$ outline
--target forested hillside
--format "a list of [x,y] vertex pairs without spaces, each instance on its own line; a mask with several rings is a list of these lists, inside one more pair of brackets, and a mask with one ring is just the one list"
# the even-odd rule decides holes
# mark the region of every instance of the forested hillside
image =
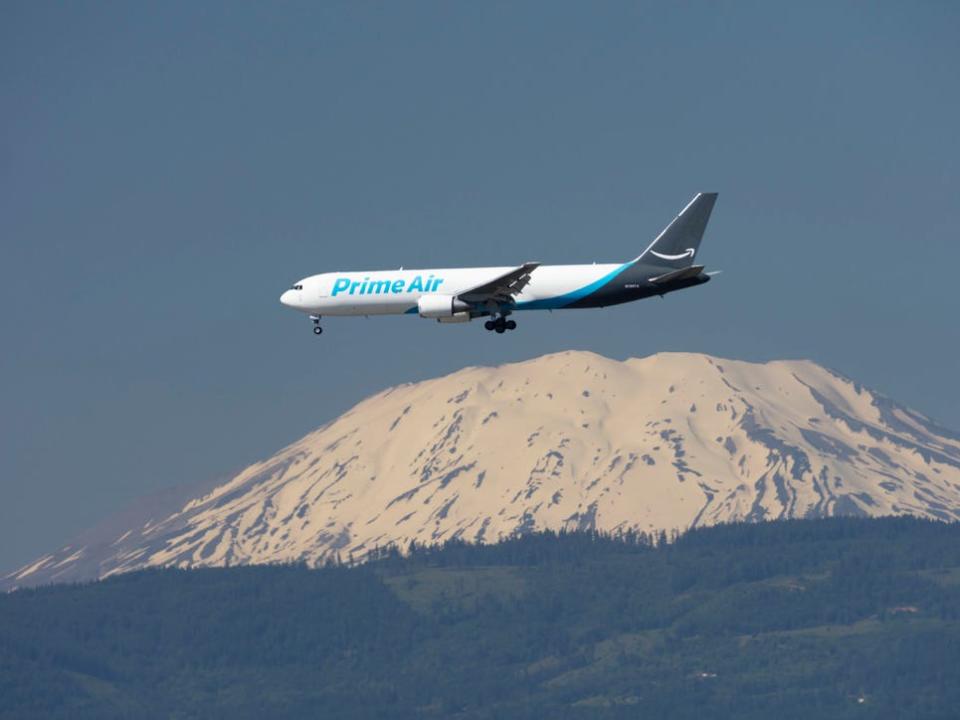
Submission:
[[449,545],[440,549],[413,549],[408,558],[391,551],[360,567],[272,566],[136,572],[97,583],[19,591],[0,597],[0,718],[285,718],[543,718],[770,718],[954,718],[960,703],[960,525],[901,518],[835,519],[708,527],[656,545],[636,536],[616,539],[590,534],[534,534],[492,546]]

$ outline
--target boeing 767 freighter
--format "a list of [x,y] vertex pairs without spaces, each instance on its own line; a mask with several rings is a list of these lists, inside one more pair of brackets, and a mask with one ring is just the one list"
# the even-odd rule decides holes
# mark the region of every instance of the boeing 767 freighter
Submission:
[[323,316],[410,314],[451,324],[486,316],[485,329],[499,333],[516,328],[516,322],[508,317],[515,311],[603,307],[656,296],[706,283],[711,276],[694,260],[718,193],[699,193],[636,259],[620,264],[546,265],[530,261],[514,267],[499,267],[323,273],[300,280],[280,296],[281,303],[310,315],[316,335],[322,332],[320,321]]

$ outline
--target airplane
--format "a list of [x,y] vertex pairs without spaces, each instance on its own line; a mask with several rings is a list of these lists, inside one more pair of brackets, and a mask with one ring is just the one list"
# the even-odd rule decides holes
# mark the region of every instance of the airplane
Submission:
[[328,272],[301,279],[279,297],[281,304],[308,314],[314,325],[313,332],[320,336],[322,316],[416,315],[443,323],[460,323],[486,316],[485,329],[501,334],[518,326],[510,316],[517,311],[603,307],[658,296],[707,283],[715,273],[704,273],[704,265],[693,263],[717,197],[717,193],[698,193],[638,257],[621,264],[546,265],[529,261],[518,266],[358,272]]

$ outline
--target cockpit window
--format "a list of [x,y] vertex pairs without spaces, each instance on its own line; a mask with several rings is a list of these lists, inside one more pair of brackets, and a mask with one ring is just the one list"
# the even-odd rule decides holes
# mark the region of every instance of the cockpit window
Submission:
[[303,289],[303,285],[301,284],[296,284],[292,286],[292,289],[297,290],[301,290]]

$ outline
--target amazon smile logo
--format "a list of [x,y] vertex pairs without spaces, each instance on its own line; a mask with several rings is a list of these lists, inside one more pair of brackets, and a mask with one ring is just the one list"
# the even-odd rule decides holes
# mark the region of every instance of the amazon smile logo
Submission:
[[660,259],[669,260],[681,260],[687,258],[693,258],[697,249],[693,248],[688,248],[681,254],[670,255],[658,253],[654,249],[649,252]]

